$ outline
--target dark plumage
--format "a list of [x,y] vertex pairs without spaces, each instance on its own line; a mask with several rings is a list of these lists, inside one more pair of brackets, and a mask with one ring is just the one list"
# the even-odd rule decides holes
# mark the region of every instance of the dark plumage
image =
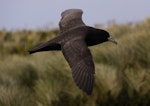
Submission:
[[39,44],[29,51],[30,55],[32,53],[44,51],[57,50],[62,50],[62,52],[70,67],[71,67],[72,73],[73,78],[77,86],[81,89],[88,94],[91,94],[93,89],[94,82],[94,78],[95,70],[93,61],[92,56],[89,49],[88,50],[88,46],[92,46],[98,44],[108,41],[111,41],[115,43],[117,42],[115,41],[111,38],[110,37],[109,33],[103,30],[90,27],[85,25],[82,20],[82,10],[78,9],[70,9],[65,11],[61,14],[62,17],[59,23],[60,31],[58,35],[54,38],[44,43]]

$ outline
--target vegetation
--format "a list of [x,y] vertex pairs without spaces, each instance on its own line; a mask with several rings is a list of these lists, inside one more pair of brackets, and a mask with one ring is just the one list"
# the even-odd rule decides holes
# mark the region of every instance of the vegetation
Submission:
[[115,45],[109,42],[98,45],[94,47],[90,47],[94,59],[96,70],[96,81],[92,95],[90,96],[87,95],[80,90],[76,86],[73,81],[70,69],[61,52],[54,51],[37,53],[32,55],[28,55],[28,50],[38,43],[48,40],[55,36],[58,32],[57,30],[51,31],[31,31],[33,30],[11,31],[9,32],[5,30],[0,30],[0,106],[148,106],[150,103],[150,29],[150,19],[146,19],[145,21],[134,24],[115,24],[111,25],[107,28],[103,28],[110,32],[111,35],[118,41],[118,45]]

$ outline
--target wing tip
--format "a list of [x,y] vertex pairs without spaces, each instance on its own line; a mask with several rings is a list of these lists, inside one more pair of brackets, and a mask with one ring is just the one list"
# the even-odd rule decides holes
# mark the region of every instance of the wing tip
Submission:
[[[94,75],[89,75],[91,76],[90,79],[88,78],[87,82],[83,82],[85,83],[83,84],[84,83],[76,80],[80,78],[76,78],[73,73],[72,76],[73,74],[73,79],[78,88],[84,92],[88,95],[92,95],[92,93],[94,85]],[[87,75],[86,77],[88,77]],[[85,80],[85,76],[84,79]]]
[[31,49],[32,50],[28,50],[29,55],[30,54],[34,54],[33,53],[37,52],[37,50]]
[[92,86],[92,89],[85,89],[79,88],[86,93],[88,95],[92,95],[93,88]]
[[87,95],[92,95],[92,91],[90,92],[86,92]]
[[28,51],[29,54],[33,54],[35,52],[31,51]]

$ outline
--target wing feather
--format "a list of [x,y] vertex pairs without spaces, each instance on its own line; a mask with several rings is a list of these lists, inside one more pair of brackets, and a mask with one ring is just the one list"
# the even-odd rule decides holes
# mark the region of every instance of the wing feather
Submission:
[[72,39],[72,40],[67,42],[62,46],[62,50],[63,54],[70,66],[72,71],[72,75],[75,82],[77,86],[88,94],[92,94],[91,93],[93,89],[94,81],[94,73],[95,75],[94,68],[94,64],[92,58],[92,56],[89,49],[88,48],[85,42],[82,38],[77,38],[79,39]]

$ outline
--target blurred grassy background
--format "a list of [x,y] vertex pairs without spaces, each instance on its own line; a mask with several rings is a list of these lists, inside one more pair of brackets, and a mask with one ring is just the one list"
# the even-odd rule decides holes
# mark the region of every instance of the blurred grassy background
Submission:
[[90,48],[93,55],[94,60],[96,69],[96,81],[92,95],[88,96],[76,87],[75,83],[73,81],[70,69],[61,52],[54,51],[50,52],[44,52],[38,53],[31,55],[28,54],[28,50],[38,43],[48,40],[55,36],[58,30],[48,31],[24,30],[8,31],[4,30],[0,30],[0,106],[101,106],[146,106],[150,105],[150,18],[147,19],[134,25],[129,23],[125,24],[118,24],[114,23],[107,28],[99,27],[104,29],[108,31],[118,42],[118,46],[108,42]]

